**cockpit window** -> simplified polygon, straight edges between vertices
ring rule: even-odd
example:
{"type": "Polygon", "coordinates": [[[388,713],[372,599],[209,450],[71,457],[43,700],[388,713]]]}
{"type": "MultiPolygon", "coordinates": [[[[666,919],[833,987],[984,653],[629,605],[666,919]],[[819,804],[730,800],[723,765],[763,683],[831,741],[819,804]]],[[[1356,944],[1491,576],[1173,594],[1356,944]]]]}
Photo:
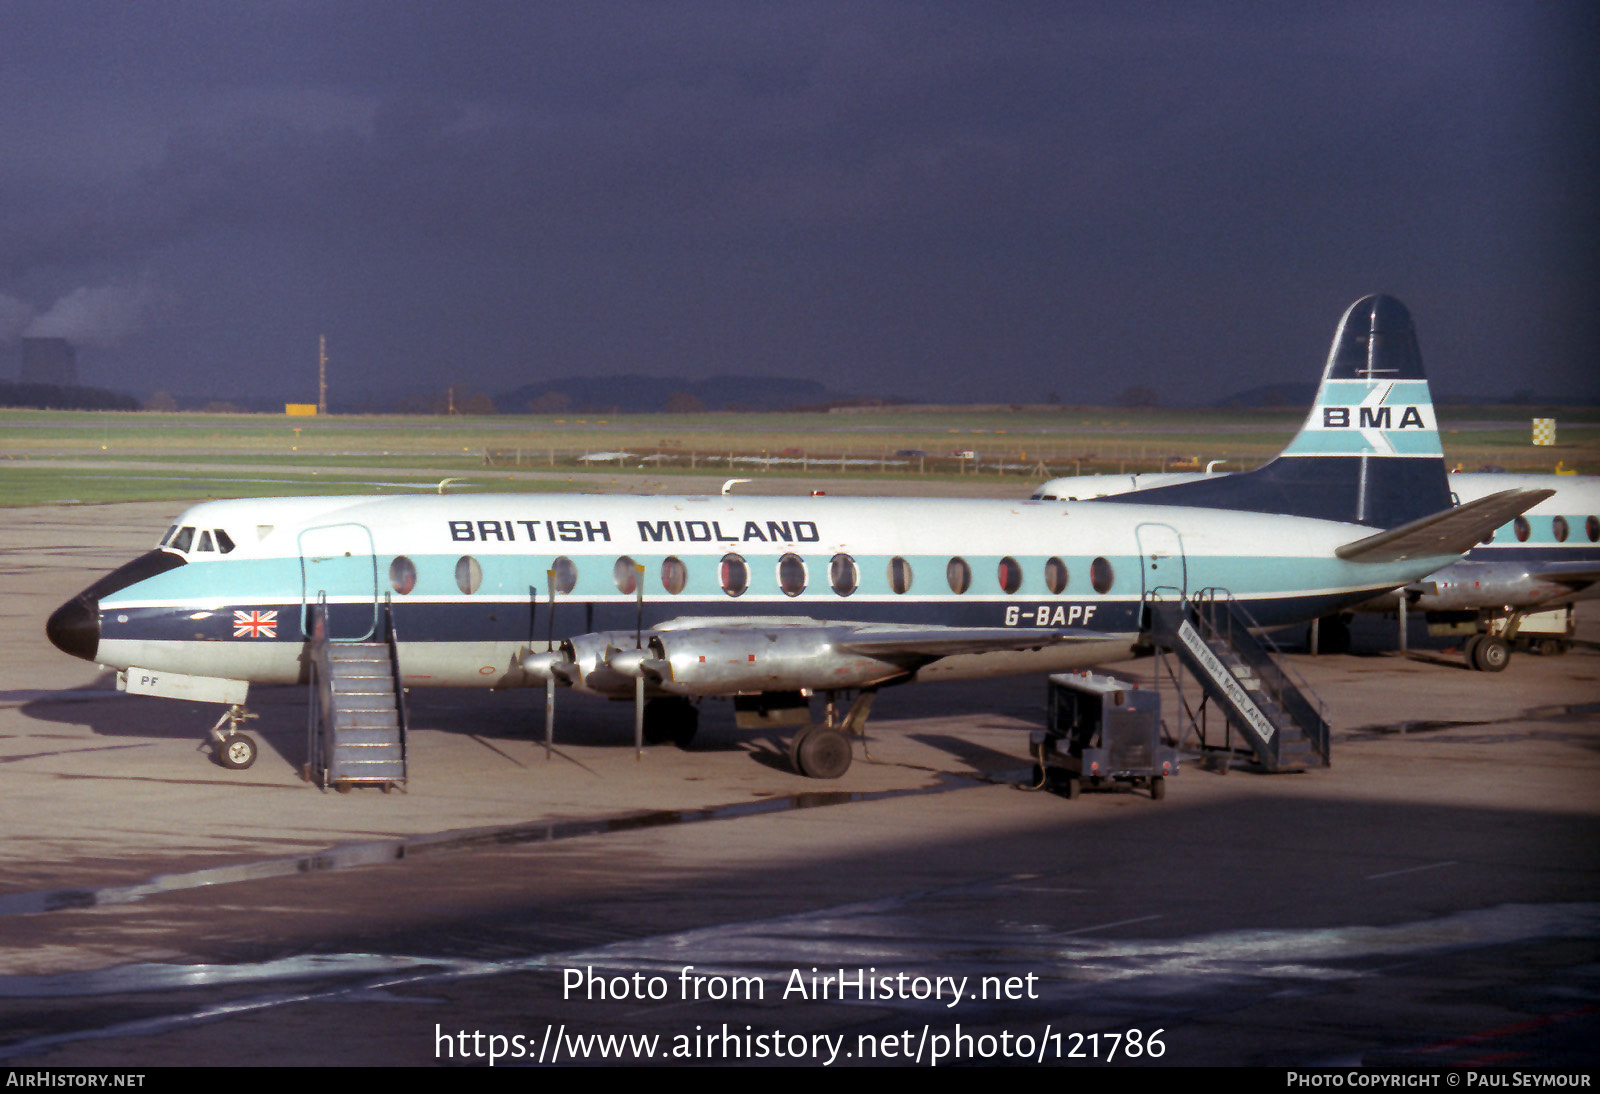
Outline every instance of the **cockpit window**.
{"type": "Polygon", "coordinates": [[[211,532],[207,530],[201,531],[198,543],[196,547],[196,552],[215,552],[211,532]]]}
{"type": "Polygon", "coordinates": [[[158,543],[158,547],[166,547],[178,530],[178,526],[175,525],[170,527],[162,537],[158,543]]]}
{"type": "Polygon", "coordinates": [[[174,550],[185,553],[189,551],[194,539],[195,528],[186,526],[179,530],[176,536],[168,545],[174,550]]]}
{"type": "Polygon", "coordinates": [[[225,531],[218,528],[215,532],[216,542],[221,553],[229,553],[235,549],[235,544],[225,531]]]}

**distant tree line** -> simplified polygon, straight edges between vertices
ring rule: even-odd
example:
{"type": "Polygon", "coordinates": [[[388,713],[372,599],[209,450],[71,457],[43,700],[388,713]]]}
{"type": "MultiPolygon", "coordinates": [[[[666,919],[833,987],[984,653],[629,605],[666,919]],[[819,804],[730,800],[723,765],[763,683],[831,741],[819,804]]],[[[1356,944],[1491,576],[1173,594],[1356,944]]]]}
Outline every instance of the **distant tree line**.
{"type": "Polygon", "coordinates": [[[0,406],[22,408],[90,410],[139,410],[141,403],[131,395],[86,386],[0,381],[0,406]]]}

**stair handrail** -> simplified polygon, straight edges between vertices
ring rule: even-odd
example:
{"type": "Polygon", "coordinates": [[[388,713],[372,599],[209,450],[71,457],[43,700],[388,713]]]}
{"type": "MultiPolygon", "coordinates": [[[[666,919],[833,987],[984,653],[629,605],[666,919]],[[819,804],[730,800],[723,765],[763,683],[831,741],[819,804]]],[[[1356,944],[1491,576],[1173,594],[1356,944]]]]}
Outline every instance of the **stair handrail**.
{"type": "Polygon", "coordinates": [[[309,660],[311,692],[308,720],[307,756],[309,764],[314,764],[318,782],[325,790],[329,763],[327,751],[331,728],[328,724],[332,708],[332,669],[330,644],[327,632],[327,595],[325,590],[319,590],[316,601],[310,608],[310,656],[309,660]]]}
{"type": "Polygon", "coordinates": [[[1196,610],[1192,613],[1208,637],[1213,635],[1226,642],[1255,672],[1267,696],[1299,724],[1310,745],[1326,765],[1331,762],[1330,728],[1325,703],[1304,677],[1295,670],[1282,651],[1242,602],[1228,590],[1212,587],[1200,591],[1196,598],[1196,610]]]}
{"type": "Polygon", "coordinates": [[[389,664],[396,700],[398,716],[398,727],[401,749],[403,779],[408,776],[409,768],[407,736],[409,717],[406,694],[402,681],[399,651],[398,631],[394,619],[392,596],[387,590],[384,595],[383,607],[385,640],[389,651],[389,664]]]}

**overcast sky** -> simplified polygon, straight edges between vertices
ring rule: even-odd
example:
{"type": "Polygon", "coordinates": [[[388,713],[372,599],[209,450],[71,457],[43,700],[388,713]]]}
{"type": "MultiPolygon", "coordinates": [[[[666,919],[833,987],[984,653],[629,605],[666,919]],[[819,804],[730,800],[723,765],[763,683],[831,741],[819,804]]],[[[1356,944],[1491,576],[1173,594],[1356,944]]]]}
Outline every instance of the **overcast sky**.
{"type": "Polygon", "coordinates": [[[1411,306],[1436,392],[1489,396],[1521,389],[1600,401],[1596,185],[1600,7],[1588,2],[1255,3],[481,2],[6,0],[0,7],[0,342],[12,369],[24,333],[74,338],[84,382],[145,394],[157,390],[315,399],[317,335],[328,335],[334,394],[467,383],[495,392],[553,375],[803,375],[849,392],[941,399],[1104,401],[1137,382],[1184,403],[1316,374],[1341,311],[1360,294],[1389,291],[1411,306]]]}

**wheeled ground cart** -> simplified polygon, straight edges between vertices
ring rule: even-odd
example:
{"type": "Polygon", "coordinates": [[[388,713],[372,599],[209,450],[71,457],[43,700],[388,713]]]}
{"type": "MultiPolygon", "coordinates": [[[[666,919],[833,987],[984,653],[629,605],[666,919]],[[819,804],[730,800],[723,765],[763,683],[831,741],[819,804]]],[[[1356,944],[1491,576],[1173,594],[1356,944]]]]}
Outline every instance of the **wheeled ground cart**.
{"type": "Polygon", "coordinates": [[[1154,690],[1140,690],[1136,685],[1105,675],[1086,672],[1052,675],[1049,679],[1047,728],[1031,735],[1039,788],[1053,787],[1069,798],[1076,798],[1082,788],[1146,787],[1154,800],[1164,798],[1166,778],[1179,773],[1179,751],[1163,744],[1161,734],[1160,697],[1154,690]]]}

